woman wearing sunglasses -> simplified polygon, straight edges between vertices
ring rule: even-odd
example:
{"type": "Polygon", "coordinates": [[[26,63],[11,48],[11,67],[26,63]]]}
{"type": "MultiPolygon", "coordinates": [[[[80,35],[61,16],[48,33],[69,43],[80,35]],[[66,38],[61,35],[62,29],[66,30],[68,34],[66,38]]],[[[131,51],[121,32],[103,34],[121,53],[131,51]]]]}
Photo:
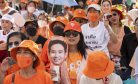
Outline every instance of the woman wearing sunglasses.
{"type": "MultiPolygon", "coordinates": [[[[16,62],[11,56],[10,58],[10,54],[8,54],[7,55],[6,57],[2,62],[1,66],[0,67],[1,67],[0,70],[2,73],[0,75],[0,84],[2,84],[2,82],[6,75],[10,74],[18,70],[19,70],[19,66],[18,68],[16,62]]],[[[13,48],[18,46],[23,40],[27,39],[27,37],[22,33],[18,32],[14,32],[10,34],[9,34],[7,38],[7,52],[8,53],[8,51],[9,51],[13,48]]]]}
{"type": "Polygon", "coordinates": [[[84,39],[82,34],[81,32],[81,28],[79,23],[74,21],[70,21],[72,22],[69,22],[66,26],[64,30],[65,36],[66,42],[67,40],[68,48],[69,48],[68,53],[69,53],[67,59],[67,66],[69,70],[69,75],[71,82],[71,84],[77,84],[78,80],[79,82],[79,76],[80,78],[81,72],[82,70],[85,65],[85,60],[87,56],[88,52],[87,54],[87,47],[85,43],[84,44],[84,39]]]}
{"type": "Polygon", "coordinates": [[[111,59],[115,62],[116,66],[115,64],[115,68],[118,74],[118,69],[120,69],[120,61],[119,63],[121,56],[120,49],[121,47],[123,38],[125,34],[128,34],[132,32],[130,31],[129,27],[122,25],[121,21],[124,17],[122,12],[116,8],[112,8],[111,10],[111,14],[112,15],[108,16],[109,23],[113,31],[116,36],[117,40],[118,41],[114,42],[111,40],[112,38],[110,40],[108,46],[109,51],[111,59]]]}

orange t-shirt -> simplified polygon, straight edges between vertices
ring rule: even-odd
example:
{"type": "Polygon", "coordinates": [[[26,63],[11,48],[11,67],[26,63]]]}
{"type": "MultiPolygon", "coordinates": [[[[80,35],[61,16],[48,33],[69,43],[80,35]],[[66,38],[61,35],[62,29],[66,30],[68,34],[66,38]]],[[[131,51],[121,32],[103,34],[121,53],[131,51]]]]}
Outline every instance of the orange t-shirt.
{"type": "Polygon", "coordinates": [[[67,65],[69,73],[70,81],[71,79],[71,84],[76,84],[77,80],[75,79],[77,79],[77,75],[78,69],[81,63],[83,57],[82,56],[80,53],[76,52],[77,53],[69,53],[69,56],[67,58],[67,65]]]}
{"type": "Polygon", "coordinates": [[[45,43],[41,53],[40,56],[41,59],[45,65],[46,72],[47,71],[51,70],[50,69],[50,61],[49,61],[47,52],[48,48],[48,44],[50,40],[49,38],[45,43]]]}
{"type": "MultiPolygon", "coordinates": [[[[19,64],[14,64],[7,70],[6,75],[6,76],[15,72],[21,69],[20,68],[18,65],[19,64]]],[[[43,63],[39,57],[40,61],[40,63],[36,68],[36,70],[44,70],[45,72],[45,67],[43,63]]]]}
{"type": "MultiPolygon", "coordinates": [[[[19,72],[17,72],[15,73],[14,84],[53,84],[50,74],[46,73],[48,72],[41,71],[37,71],[37,73],[31,77],[29,78],[25,78],[20,75],[19,72]]],[[[12,84],[12,74],[11,74],[7,76],[4,80],[4,84],[12,84]]]]}

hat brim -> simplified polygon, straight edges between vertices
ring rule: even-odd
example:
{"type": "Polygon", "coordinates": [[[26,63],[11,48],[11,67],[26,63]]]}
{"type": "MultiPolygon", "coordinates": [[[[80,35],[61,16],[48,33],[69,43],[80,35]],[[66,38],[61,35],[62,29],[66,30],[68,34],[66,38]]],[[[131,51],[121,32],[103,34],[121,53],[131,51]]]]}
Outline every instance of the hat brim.
{"type": "Polygon", "coordinates": [[[29,23],[34,25],[34,26],[38,27],[37,21],[26,21],[24,25],[26,27],[29,23]]]}
{"type": "MultiPolygon", "coordinates": [[[[114,70],[114,63],[111,61],[110,60],[107,66],[106,70],[100,72],[96,71],[98,72],[95,72],[91,70],[89,70],[90,66],[89,68],[87,67],[86,66],[83,72],[84,75],[90,78],[96,78],[97,79],[105,77],[111,74],[114,70]]],[[[97,67],[98,69],[98,66],[97,67]]]]}
{"type": "Polygon", "coordinates": [[[120,16],[120,20],[124,19],[124,15],[123,14],[120,10],[116,9],[112,8],[114,9],[111,9],[111,11],[116,11],[120,16]]]}
{"type": "Polygon", "coordinates": [[[14,58],[16,61],[16,55],[19,48],[25,48],[30,50],[31,51],[37,56],[37,54],[27,47],[23,46],[24,47],[20,46],[18,47],[14,47],[16,48],[11,49],[10,54],[10,56],[14,58]]]}
{"type": "Polygon", "coordinates": [[[50,23],[49,27],[51,32],[53,33],[53,27],[56,22],[60,22],[61,23],[65,26],[66,25],[62,22],[58,21],[52,21],[54,22],[50,23]]]}

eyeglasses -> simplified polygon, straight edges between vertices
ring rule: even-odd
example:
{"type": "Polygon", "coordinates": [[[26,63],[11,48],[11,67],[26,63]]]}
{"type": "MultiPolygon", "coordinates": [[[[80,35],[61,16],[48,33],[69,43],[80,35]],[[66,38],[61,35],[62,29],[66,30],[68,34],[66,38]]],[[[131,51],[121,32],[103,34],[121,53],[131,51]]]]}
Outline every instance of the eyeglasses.
{"type": "Polygon", "coordinates": [[[113,15],[108,15],[107,18],[111,18],[113,16],[117,16],[117,14],[115,13],[111,14],[113,15]]]}
{"type": "Polygon", "coordinates": [[[66,33],[65,31],[65,36],[68,37],[70,37],[71,33],[74,37],[77,37],[79,34],[79,32],[73,31],[67,31],[66,33]]]}
{"type": "Polygon", "coordinates": [[[12,47],[14,44],[14,46],[18,46],[19,44],[19,42],[17,41],[13,42],[9,42],[9,47],[12,47]]]}

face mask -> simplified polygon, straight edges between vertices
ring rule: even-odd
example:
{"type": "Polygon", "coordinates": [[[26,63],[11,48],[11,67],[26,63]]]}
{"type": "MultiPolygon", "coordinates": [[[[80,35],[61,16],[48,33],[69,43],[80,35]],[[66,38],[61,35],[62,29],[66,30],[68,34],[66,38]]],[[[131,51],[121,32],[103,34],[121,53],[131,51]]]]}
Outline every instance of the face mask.
{"type": "Polygon", "coordinates": [[[20,68],[26,68],[31,65],[33,61],[32,58],[32,57],[21,56],[17,56],[17,63],[20,68]]]}
{"type": "Polygon", "coordinates": [[[41,28],[45,27],[47,23],[45,22],[47,21],[42,20],[38,20],[39,29],[40,28],[41,28]]]}
{"type": "Polygon", "coordinates": [[[57,26],[53,28],[53,32],[55,36],[56,35],[63,36],[63,33],[64,29],[59,26],[57,26]]]}
{"type": "Polygon", "coordinates": [[[27,30],[26,30],[28,35],[31,36],[35,36],[37,32],[36,28],[30,27],[28,27],[27,30]]]}
{"type": "Polygon", "coordinates": [[[99,20],[99,15],[96,13],[90,13],[89,12],[88,17],[91,22],[95,22],[99,20]]]}
{"type": "Polygon", "coordinates": [[[28,12],[33,13],[35,10],[35,8],[33,7],[29,7],[27,8],[28,12]]]}

